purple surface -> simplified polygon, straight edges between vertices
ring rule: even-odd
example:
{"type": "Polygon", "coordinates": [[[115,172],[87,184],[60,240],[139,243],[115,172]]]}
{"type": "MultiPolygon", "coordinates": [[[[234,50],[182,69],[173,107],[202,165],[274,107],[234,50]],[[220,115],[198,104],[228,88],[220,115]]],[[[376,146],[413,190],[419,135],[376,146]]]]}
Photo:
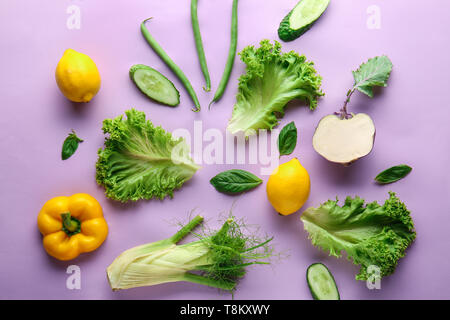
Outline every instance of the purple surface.
{"type": "MultiPolygon", "coordinates": [[[[295,50],[312,59],[323,78],[324,97],[314,113],[296,103],[291,104],[280,126],[294,120],[299,130],[299,142],[294,153],[281,161],[297,156],[311,174],[312,190],[305,208],[336,197],[342,199],[347,195],[358,195],[370,201],[384,201],[389,190],[395,190],[411,211],[417,230],[417,239],[400,263],[395,274],[382,280],[381,290],[367,290],[365,283],[353,280],[358,268],[345,259],[329,257],[312,246],[300,220],[300,212],[284,218],[276,214],[266,199],[265,185],[240,197],[231,197],[216,192],[207,181],[218,172],[232,168],[246,168],[258,174],[258,165],[206,165],[171,199],[123,205],[107,200],[95,181],[96,152],[103,144],[101,120],[119,115],[131,106],[144,111],[152,121],[168,130],[183,128],[193,131],[193,120],[203,120],[203,129],[217,128],[224,132],[234,103],[238,76],[244,72],[244,66],[237,58],[225,96],[208,112],[207,105],[214,95],[200,90],[204,83],[196,55],[189,17],[189,1],[170,0],[162,1],[49,1],[2,0],[0,4],[0,28],[2,68],[0,87],[3,111],[0,121],[0,209],[0,299],[230,299],[231,295],[209,288],[187,283],[167,284],[112,293],[106,280],[105,269],[119,253],[133,246],[165,238],[175,232],[174,219],[185,220],[192,209],[202,213],[215,226],[216,217],[234,204],[234,213],[260,225],[262,230],[274,235],[278,251],[289,251],[289,257],[269,267],[251,267],[235,295],[235,299],[311,299],[304,277],[307,266],[316,261],[324,262],[333,273],[343,299],[450,299],[450,260],[448,231],[450,222],[448,164],[450,160],[448,95],[450,67],[448,60],[448,14],[450,3],[446,0],[435,0],[426,5],[420,1],[377,1],[381,15],[381,29],[372,30],[365,25],[369,16],[365,10],[376,1],[333,1],[320,21],[300,39],[283,45],[283,51],[295,50]],[[320,118],[339,109],[352,82],[351,72],[363,61],[380,54],[388,54],[395,66],[388,87],[378,91],[374,100],[356,93],[349,107],[352,112],[367,112],[378,126],[375,148],[369,156],[346,168],[326,162],[312,148],[311,141],[314,129],[320,118]],[[44,252],[35,219],[42,205],[53,196],[88,193],[99,199],[110,228],[108,239],[98,250],[68,262],[56,261],[44,252]],[[76,106],[64,98],[56,86],[54,72],[57,63],[67,47],[88,54],[96,62],[102,76],[102,86],[98,95],[88,105],[76,106]],[[169,77],[181,91],[181,105],[175,109],[154,104],[139,92],[128,78],[128,67],[137,63],[151,65],[169,77]],[[150,15],[156,18],[148,24],[152,33],[169,54],[181,67],[194,85],[204,109],[199,113],[191,113],[192,102],[181,84],[150,48],[139,31],[139,23],[150,15]],[[405,162],[415,168],[407,178],[390,186],[376,186],[372,178],[384,168],[405,162]],[[61,143],[72,127],[85,140],[73,157],[66,161],[60,161],[61,143]],[[66,269],[71,263],[81,267],[81,290],[66,289],[66,269]],[[81,10],[81,30],[70,30],[66,27],[67,7],[77,5],[81,10]]],[[[231,1],[201,1],[199,5],[199,16],[206,54],[214,90],[220,79],[228,50],[231,1]]],[[[239,3],[239,50],[264,38],[277,39],[277,25],[297,0],[270,1],[246,0],[239,3]]]]}

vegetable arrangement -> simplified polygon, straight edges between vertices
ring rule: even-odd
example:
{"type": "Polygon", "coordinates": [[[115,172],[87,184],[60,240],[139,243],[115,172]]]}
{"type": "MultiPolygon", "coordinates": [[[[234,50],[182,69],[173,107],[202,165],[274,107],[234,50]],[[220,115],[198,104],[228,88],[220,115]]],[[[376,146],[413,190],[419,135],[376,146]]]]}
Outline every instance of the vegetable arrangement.
{"type": "MultiPolygon", "coordinates": [[[[230,291],[234,290],[250,264],[269,264],[274,252],[271,243],[273,239],[246,233],[246,223],[230,214],[219,230],[193,232],[204,221],[200,215],[195,217],[170,238],[128,249],[117,257],[107,269],[107,278],[112,289],[116,290],[181,281],[190,282],[230,291]],[[185,244],[177,244],[190,233],[197,239],[185,244]]],[[[189,146],[183,138],[175,138],[161,127],[155,127],[143,112],[130,108],[124,116],[103,120],[104,147],[99,149],[96,167],[96,182],[103,187],[108,198],[123,202],[170,197],[201,168],[191,160],[189,146]]],[[[360,269],[356,280],[368,280],[368,266],[379,266],[382,276],[392,275],[398,263],[416,237],[413,221],[406,206],[392,191],[383,205],[373,202],[366,205],[361,197],[347,197],[343,206],[331,200],[302,212],[301,219],[313,245],[336,257],[346,254],[360,269]]],[[[261,40],[259,47],[247,46],[238,54],[246,67],[245,74],[240,76],[236,101],[227,128],[232,134],[243,132],[246,137],[257,134],[259,130],[272,130],[283,117],[287,103],[294,99],[302,100],[314,111],[317,107],[319,98],[325,95],[321,89],[322,79],[314,67],[314,63],[294,51],[282,53],[280,43],[261,40]]],[[[332,162],[347,165],[367,155],[374,148],[375,124],[367,114],[351,114],[346,109],[354,92],[359,91],[373,98],[374,86],[386,86],[393,66],[387,55],[370,59],[353,72],[354,82],[340,111],[321,119],[313,136],[313,147],[322,156],[332,162]]],[[[43,245],[48,254],[60,260],[74,259],[81,253],[96,250],[106,239],[108,229],[100,204],[88,194],[76,194],[69,197],[57,197],[45,203],[38,215],[38,227],[43,236],[43,245]]],[[[283,216],[295,213],[304,206],[311,192],[310,174],[296,156],[276,168],[267,180],[266,197],[276,212],[283,216]]],[[[71,101],[88,102],[100,88],[100,77],[94,62],[87,56],[68,49],[57,66],[56,79],[60,89],[71,101]],[[73,78],[67,70],[80,72],[80,78],[73,78]]],[[[170,80],[149,65],[137,64],[130,67],[129,76],[140,91],[155,102],[174,107],[180,104],[180,93],[170,80]]],[[[301,0],[284,19],[277,30],[281,40],[293,41],[310,29],[328,7],[330,0],[301,0]]],[[[237,168],[217,173],[209,182],[217,191],[228,194],[238,194],[257,188],[264,181],[252,173],[237,168]]],[[[313,263],[306,271],[306,281],[314,300],[340,300],[340,295],[331,272],[321,263],[313,263]]],[[[187,77],[156,41],[146,27],[147,18],[139,26],[147,42],[180,80],[194,103],[194,111],[200,111],[200,104],[194,89],[187,77]]],[[[220,100],[229,81],[236,54],[237,43],[238,1],[233,0],[229,53],[223,74],[210,105],[220,100]]],[[[198,0],[191,0],[191,21],[197,53],[207,92],[211,90],[211,80],[204,51],[197,12],[198,0]]],[[[279,157],[292,155],[297,145],[298,131],[293,120],[283,127],[278,137],[279,157]]],[[[408,165],[398,165],[383,171],[374,178],[377,183],[386,184],[401,180],[413,170],[408,165]]],[[[61,156],[64,161],[74,154],[82,140],[72,131],[64,142],[61,156]]]]}

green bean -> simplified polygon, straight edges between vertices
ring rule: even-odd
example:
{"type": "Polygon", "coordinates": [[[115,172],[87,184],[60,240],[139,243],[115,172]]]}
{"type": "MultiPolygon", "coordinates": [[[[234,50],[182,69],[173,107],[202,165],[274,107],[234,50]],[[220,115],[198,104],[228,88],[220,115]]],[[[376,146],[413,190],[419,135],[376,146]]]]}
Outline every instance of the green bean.
{"type": "Polygon", "coordinates": [[[191,84],[188,79],[183,72],[173,61],[151,35],[147,28],[145,27],[145,23],[152,18],[148,18],[141,23],[141,31],[143,35],[149,44],[152,48],[166,64],[175,74],[180,80],[190,95],[196,107],[191,110],[196,112],[200,111],[201,107],[196,94],[191,84]]]}
{"type": "Polygon", "coordinates": [[[223,75],[215,94],[214,97],[209,106],[210,107],[212,103],[219,101],[224,93],[230,77],[234,62],[236,54],[237,42],[237,27],[238,23],[237,8],[237,4],[238,0],[233,0],[232,13],[231,32],[229,52],[223,75]]]}
{"type": "Polygon", "coordinates": [[[197,10],[197,6],[198,0],[191,0],[191,16],[192,26],[194,34],[195,43],[202,72],[204,76],[206,83],[206,89],[204,86],[203,89],[208,93],[211,89],[211,84],[210,77],[207,65],[204,49],[203,47],[198,18],[197,10]]]}

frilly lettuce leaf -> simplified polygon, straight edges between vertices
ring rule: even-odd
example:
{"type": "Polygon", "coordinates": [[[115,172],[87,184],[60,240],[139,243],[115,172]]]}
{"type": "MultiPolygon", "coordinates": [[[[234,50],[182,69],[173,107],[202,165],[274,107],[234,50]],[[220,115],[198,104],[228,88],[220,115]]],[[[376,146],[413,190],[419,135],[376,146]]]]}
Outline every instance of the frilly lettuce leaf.
{"type": "Polygon", "coordinates": [[[241,59],[246,65],[246,73],[240,77],[237,96],[231,119],[228,125],[228,130],[233,134],[243,130],[246,136],[256,133],[260,129],[271,129],[278,124],[278,117],[283,117],[286,104],[290,101],[297,98],[307,102],[311,110],[316,109],[318,97],[324,95],[320,89],[322,78],[317,74],[312,62],[306,61],[306,57],[293,51],[286,53],[281,53],[281,45],[275,40],[273,45],[267,40],[260,41],[260,47],[256,49],[252,46],[245,47],[240,54],[241,59]]]}
{"type": "Polygon", "coordinates": [[[124,202],[131,200],[158,198],[162,199],[168,196],[172,197],[174,190],[181,187],[185,181],[189,180],[199,168],[192,160],[189,155],[189,147],[182,138],[174,139],[171,134],[160,127],[154,127],[152,123],[146,119],[144,112],[132,109],[125,112],[127,119],[120,116],[114,119],[106,119],[103,123],[103,131],[110,136],[105,138],[105,148],[98,151],[98,160],[96,166],[96,179],[99,185],[104,186],[107,197],[124,202]]]}
{"type": "Polygon", "coordinates": [[[340,207],[337,201],[328,201],[316,208],[308,208],[301,216],[305,229],[309,234],[312,244],[337,257],[342,257],[342,251],[347,252],[347,257],[352,260],[354,264],[361,266],[360,271],[356,276],[356,280],[368,280],[367,268],[372,265],[380,268],[380,277],[386,276],[394,272],[399,259],[405,255],[405,250],[414,240],[416,236],[413,222],[405,205],[392,192],[382,207],[375,201],[364,206],[364,200],[358,197],[352,198],[347,196],[344,206],[340,207]]]}

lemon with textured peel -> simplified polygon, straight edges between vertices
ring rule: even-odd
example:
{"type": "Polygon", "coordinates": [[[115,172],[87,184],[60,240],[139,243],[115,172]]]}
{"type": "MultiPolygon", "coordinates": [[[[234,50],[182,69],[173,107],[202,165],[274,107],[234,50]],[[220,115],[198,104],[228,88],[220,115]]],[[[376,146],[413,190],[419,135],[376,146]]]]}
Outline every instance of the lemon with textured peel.
{"type": "Polygon", "coordinates": [[[308,199],[310,191],[310,178],[308,173],[296,157],[288,162],[280,165],[274,171],[269,178],[266,189],[268,199],[276,211],[283,215],[288,215],[294,213],[300,209],[308,199]]]}
{"type": "Polygon", "coordinates": [[[66,98],[74,102],[88,102],[96,95],[100,88],[101,80],[99,72],[95,63],[89,56],[71,49],[67,49],[64,53],[57,66],[55,74],[57,85],[66,98]]]}

